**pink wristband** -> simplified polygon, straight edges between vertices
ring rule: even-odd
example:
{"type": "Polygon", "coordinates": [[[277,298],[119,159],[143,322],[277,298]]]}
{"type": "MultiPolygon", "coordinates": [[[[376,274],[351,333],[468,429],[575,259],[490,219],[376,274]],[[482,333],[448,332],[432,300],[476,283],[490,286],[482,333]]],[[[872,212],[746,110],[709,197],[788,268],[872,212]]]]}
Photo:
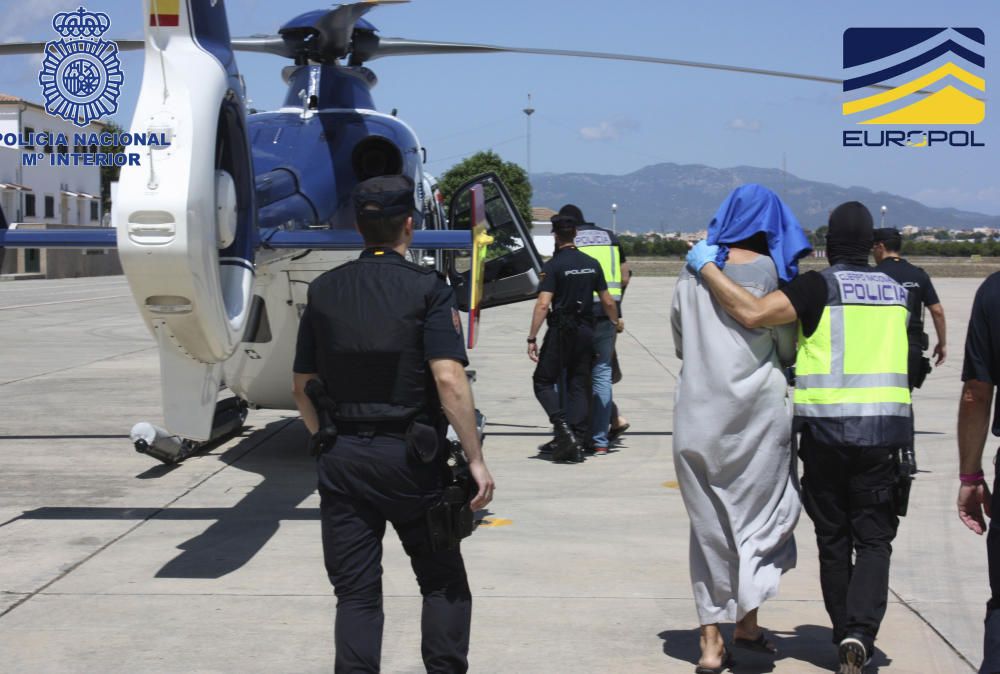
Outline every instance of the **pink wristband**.
{"type": "Polygon", "coordinates": [[[959,477],[961,484],[977,484],[984,481],[985,477],[983,471],[979,471],[979,472],[971,474],[960,474],[959,477]]]}

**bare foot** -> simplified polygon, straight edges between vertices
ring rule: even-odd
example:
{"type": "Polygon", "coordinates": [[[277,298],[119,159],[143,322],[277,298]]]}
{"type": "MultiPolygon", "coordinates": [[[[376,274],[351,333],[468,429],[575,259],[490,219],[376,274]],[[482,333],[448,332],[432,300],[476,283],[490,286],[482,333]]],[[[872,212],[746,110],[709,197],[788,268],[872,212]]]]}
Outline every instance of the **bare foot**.
{"type": "Polygon", "coordinates": [[[701,627],[700,645],[701,651],[701,656],[698,662],[698,666],[713,669],[721,666],[726,652],[725,647],[725,643],[720,631],[716,625],[706,625],[701,627]]]}

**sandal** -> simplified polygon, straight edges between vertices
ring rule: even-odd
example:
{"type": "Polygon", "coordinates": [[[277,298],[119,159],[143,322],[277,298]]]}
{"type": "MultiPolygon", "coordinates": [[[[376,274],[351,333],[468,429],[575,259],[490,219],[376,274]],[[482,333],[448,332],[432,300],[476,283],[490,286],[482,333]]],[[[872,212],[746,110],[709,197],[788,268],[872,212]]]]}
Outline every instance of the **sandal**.
{"type": "Polygon", "coordinates": [[[734,638],[734,646],[740,648],[746,649],[754,652],[775,655],[777,652],[777,648],[768,638],[766,631],[761,629],[760,633],[756,639],[734,638]]]}
{"type": "Polygon", "coordinates": [[[721,674],[727,670],[731,670],[734,664],[733,658],[731,653],[728,649],[724,648],[721,665],[713,668],[700,665],[696,666],[695,670],[695,674],[721,674]]]}
{"type": "Polygon", "coordinates": [[[630,426],[629,422],[620,426],[611,428],[608,434],[608,440],[614,440],[618,438],[626,432],[630,426]]]}

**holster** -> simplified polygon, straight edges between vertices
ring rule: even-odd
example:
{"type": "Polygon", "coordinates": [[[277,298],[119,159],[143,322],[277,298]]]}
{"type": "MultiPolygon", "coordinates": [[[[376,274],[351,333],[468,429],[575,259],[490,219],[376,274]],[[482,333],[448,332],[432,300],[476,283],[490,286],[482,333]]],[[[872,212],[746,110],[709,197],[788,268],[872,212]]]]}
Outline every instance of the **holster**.
{"type": "Polygon", "coordinates": [[[450,455],[444,465],[446,483],[442,493],[441,500],[429,509],[426,516],[429,543],[432,552],[436,552],[456,549],[462,539],[471,535],[475,529],[474,514],[469,506],[476,488],[460,445],[452,443],[450,455]]]}
{"type": "Polygon", "coordinates": [[[422,463],[429,464],[434,462],[438,457],[441,440],[438,430],[432,426],[418,421],[413,421],[407,430],[405,438],[408,450],[413,458],[422,463]]]}
{"type": "Polygon", "coordinates": [[[912,383],[914,388],[921,388],[927,376],[932,370],[931,362],[929,358],[925,357],[921,357],[918,369],[914,374],[913,382],[912,383]]]}
{"type": "Polygon", "coordinates": [[[914,466],[912,453],[912,449],[907,450],[899,449],[896,451],[897,473],[897,479],[894,490],[894,503],[897,516],[902,517],[906,517],[913,478],[914,466]]]}
{"type": "Polygon", "coordinates": [[[310,456],[317,457],[333,447],[338,435],[338,428],[333,422],[331,416],[334,404],[321,380],[313,379],[306,383],[305,391],[316,411],[320,426],[319,431],[310,437],[308,445],[310,456]]]}

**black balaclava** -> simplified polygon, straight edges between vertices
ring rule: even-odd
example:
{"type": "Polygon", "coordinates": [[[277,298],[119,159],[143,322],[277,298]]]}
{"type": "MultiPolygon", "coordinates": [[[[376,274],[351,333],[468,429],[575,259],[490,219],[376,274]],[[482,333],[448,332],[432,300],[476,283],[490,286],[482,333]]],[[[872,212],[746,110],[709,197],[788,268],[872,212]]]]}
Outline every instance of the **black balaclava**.
{"type": "Polygon", "coordinates": [[[874,236],[873,219],[868,209],[861,202],[854,201],[841,204],[833,210],[829,218],[827,237],[827,255],[829,264],[845,264],[867,266],[869,254],[873,245],[874,236]]]}

